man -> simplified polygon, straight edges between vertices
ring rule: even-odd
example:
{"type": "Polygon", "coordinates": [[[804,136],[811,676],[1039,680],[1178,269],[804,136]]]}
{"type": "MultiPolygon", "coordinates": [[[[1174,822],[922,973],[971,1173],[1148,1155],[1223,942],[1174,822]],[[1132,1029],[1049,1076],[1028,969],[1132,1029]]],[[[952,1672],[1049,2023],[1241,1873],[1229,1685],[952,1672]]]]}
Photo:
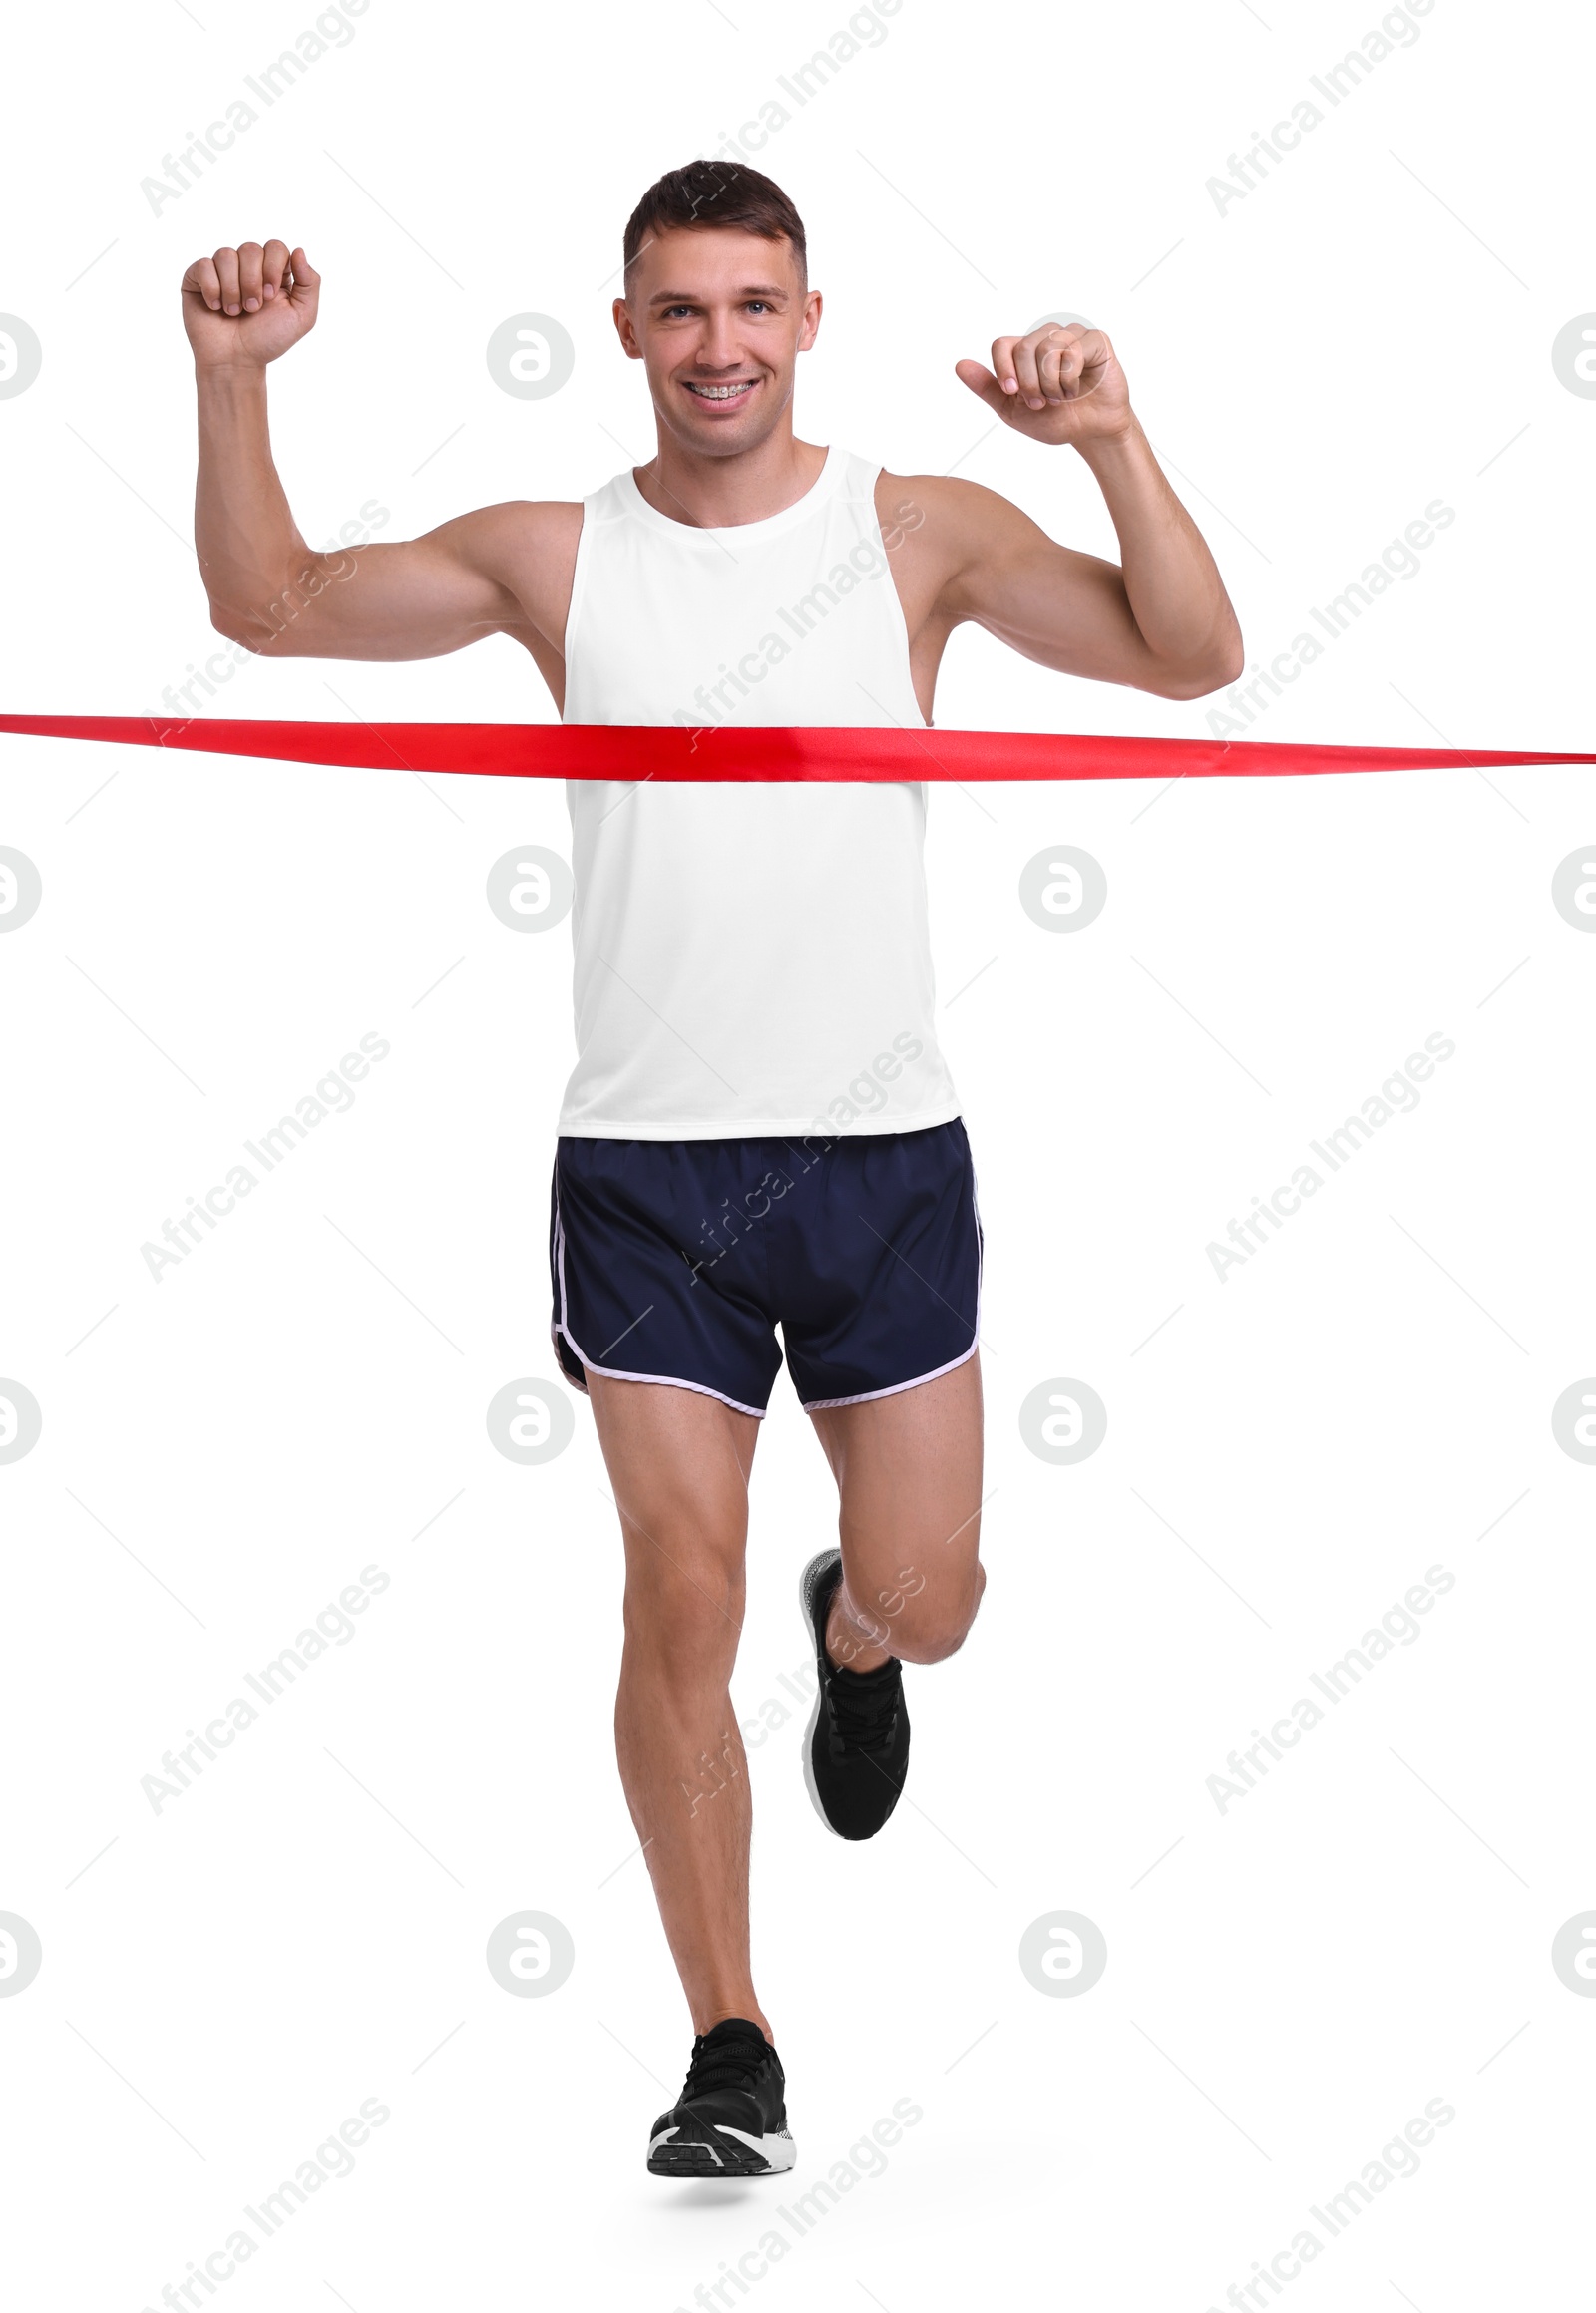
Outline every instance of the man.
{"type": "MultiPolygon", "coordinates": [[[[743,1610],[748,1481],[758,1428],[784,1354],[840,1488],[840,1542],[804,1569],[800,1599],[819,1674],[805,1772],[816,1810],[844,1838],[876,1834],[903,1790],[910,1744],[901,1666],[933,1664],[961,1646],[981,1599],[980,1228],[969,1144],[935,1034],[922,851],[926,792],[919,784],[573,782],[577,1061],[562,1108],[551,1215],[553,1334],[563,1371],[590,1397],[621,1520],[626,1566],[624,1646],[615,1721],[620,1774],[698,2037],[681,2099],[652,2128],[648,2168],[674,2176],[766,2173],[793,2165],[780,2065],[748,1959],[748,1774],[727,1689],[743,1610]]],[[[1016,433],[1081,455],[1100,486],[1122,549],[1120,567],[1058,545],[1002,497],[965,480],[897,474],[793,432],[796,357],[814,344],[823,311],[792,202],[758,172],[701,161],[661,178],[628,220],[614,321],[625,354],[643,363],[657,424],[657,456],[579,503],[513,501],[464,515],[411,542],[316,555],[299,535],[269,456],[264,371],[314,324],[320,283],[302,248],[250,243],[194,262],[182,283],[200,400],[197,548],[216,629],[263,654],[398,660],[437,655],[500,632],[525,645],[567,722],[693,725],[708,765],[738,726],[930,725],[938,664],[953,628],[972,620],[1041,665],[1187,700],[1234,680],[1244,664],[1238,626],[1210,554],[1150,453],[1108,338],[1078,323],[1003,337],[957,376],[1016,433]]],[[[877,402],[902,389],[902,341],[857,388],[877,402]]]]}

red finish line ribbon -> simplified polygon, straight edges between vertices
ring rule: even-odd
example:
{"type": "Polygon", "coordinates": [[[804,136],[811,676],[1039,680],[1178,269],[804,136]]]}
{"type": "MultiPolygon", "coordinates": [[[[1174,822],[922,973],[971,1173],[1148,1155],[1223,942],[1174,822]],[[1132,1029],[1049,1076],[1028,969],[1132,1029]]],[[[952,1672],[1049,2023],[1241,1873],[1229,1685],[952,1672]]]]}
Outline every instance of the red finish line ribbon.
{"type": "Polygon", "coordinates": [[[300,722],[137,717],[0,716],[0,732],[200,751],[340,766],[482,776],[671,782],[758,782],[1048,781],[1195,776],[1283,776],[1463,767],[1594,763],[1596,754],[1379,747],[945,729],[806,727],[689,729],[650,725],[300,722]]]}

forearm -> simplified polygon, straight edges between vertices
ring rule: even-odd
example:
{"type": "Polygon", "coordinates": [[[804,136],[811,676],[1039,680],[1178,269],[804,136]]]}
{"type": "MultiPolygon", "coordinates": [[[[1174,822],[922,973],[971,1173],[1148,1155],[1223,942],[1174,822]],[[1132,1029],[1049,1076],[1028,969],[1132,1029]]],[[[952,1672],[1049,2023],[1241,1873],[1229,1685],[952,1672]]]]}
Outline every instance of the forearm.
{"type": "Polygon", "coordinates": [[[1239,672],[1244,656],[1238,622],[1212,557],[1198,529],[1167,482],[1138,423],[1132,415],[1126,433],[1113,439],[1081,442],[1078,450],[1097,481],[1118,537],[1125,593],[1138,630],[1150,653],[1172,668],[1189,668],[1198,676],[1213,673],[1212,688],[1239,672]]]}
{"type": "Polygon", "coordinates": [[[199,462],[196,507],[196,548],[214,622],[218,629],[254,645],[269,639],[283,624],[280,610],[273,614],[285,590],[300,583],[317,560],[299,533],[271,457],[264,368],[226,368],[199,372],[199,462]]]}

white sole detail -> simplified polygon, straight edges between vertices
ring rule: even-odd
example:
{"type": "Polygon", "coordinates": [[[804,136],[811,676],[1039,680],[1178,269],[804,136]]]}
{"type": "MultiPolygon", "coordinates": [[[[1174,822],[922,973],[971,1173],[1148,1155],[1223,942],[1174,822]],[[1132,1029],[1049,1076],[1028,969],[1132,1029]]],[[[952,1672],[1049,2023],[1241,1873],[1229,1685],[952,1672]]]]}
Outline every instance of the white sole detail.
{"type": "MultiPolygon", "coordinates": [[[[822,1804],[815,1780],[813,1766],[813,1746],[815,1735],[825,1704],[825,1687],[817,1666],[817,1695],[803,1740],[802,1769],[805,1787],[817,1817],[832,1836],[842,1837],[831,1823],[822,1804]]],[[[807,1580],[812,1559],[805,1567],[800,1577],[800,1607],[812,1649],[817,1646],[807,1594],[807,1580]]],[[[816,1555],[827,1558],[833,1553],[829,1550],[816,1555]]]]}
{"type": "Polygon", "coordinates": [[[716,2124],[716,2133],[736,2139],[750,2150],[763,2157],[771,2171],[789,2171],[796,2163],[796,2145],[789,2133],[784,2130],[770,2135],[759,2136],[722,2122],[716,2124]]]}

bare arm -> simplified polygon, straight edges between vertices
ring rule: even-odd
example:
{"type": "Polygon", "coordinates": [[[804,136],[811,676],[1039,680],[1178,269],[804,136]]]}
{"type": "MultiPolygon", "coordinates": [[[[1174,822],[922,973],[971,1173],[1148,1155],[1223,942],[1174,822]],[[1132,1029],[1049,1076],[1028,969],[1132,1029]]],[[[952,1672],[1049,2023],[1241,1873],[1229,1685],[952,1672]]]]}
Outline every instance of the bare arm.
{"type": "Polygon", "coordinates": [[[309,548],[297,527],[270,453],[265,367],[307,333],[315,321],[320,281],[300,248],[290,253],[280,240],[221,250],[190,266],[183,285],[185,323],[196,357],[200,446],[195,543],[215,628],[250,649],[280,655],[399,660],[445,654],[496,631],[511,634],[544,661],[560,647],[581,507],[558,504],[508,504],[460,516],[418,539],[322,553],[309,548]]]}
{"type": "Polygon", "coordinates": [[[1198,529],[1166,480],[1133,413],[1111,346],[1100,332],[1056,325],[1023,339],[999,339],[993,349],[998,378],[973,361],[959,364],[960,377],[1014,428],[1042,442],[1075,446],[1098,482],[1119,540],[1120,566],[1062,547],[1002,497],[968,483],[929,484],[953,558],[939,604],[952,621],[973,620],[1039,664],[1176,698],[1198,697],[1238,677],[1245,661],[1239,626],[1215,563],[1198,529]]]}

